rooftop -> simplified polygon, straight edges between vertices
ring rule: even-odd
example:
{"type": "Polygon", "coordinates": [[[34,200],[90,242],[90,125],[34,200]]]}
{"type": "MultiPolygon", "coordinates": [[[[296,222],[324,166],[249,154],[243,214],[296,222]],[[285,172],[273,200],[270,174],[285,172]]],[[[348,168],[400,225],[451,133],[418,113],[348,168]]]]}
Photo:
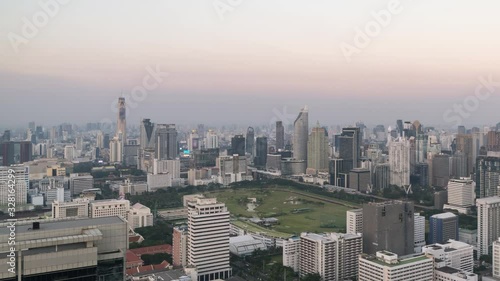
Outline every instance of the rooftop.
{"type": "MultiPolygon", "coordinates": [[[[59,219],[51,220],[53,219],[43,220],[35,220],[37,221],[40,222],[40,230],[32,230],[33,225],[31,224],[36,221],[19,221],[16,224],[16,234],[25,233],[29,231],[34,231],[41,232],[39,231],[57,230],[71,228],[81,228],[98,225],[102,225],[122,223],[126,222],[117,216],[112,217],[93,218],[71,219],[59,219]]],[[[9,235],[10,231],[7,227],[8,222],[3,222],[5,223],[0,223],[0,235],[9,235]]]]}
{"type": "Polygon", "coordinates": [[[435,218],[443,219],[448,218],[454,218],[458,217],[454,214],[450,212],[446,212],[446,213],[437,214],[430,217],[435,218]]]}

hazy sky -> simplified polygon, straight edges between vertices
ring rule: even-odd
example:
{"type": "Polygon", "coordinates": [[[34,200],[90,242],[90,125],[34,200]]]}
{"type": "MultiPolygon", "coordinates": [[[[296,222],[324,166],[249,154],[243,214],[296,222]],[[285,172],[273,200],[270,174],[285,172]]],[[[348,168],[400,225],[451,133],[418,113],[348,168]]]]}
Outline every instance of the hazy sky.
{"type": "MultiPolygon", "coordinates": [[[[285,113],[296,115],[304,103],[309,106],[311,123],[317,120],[326,125],[347,123],[362,120],[368,124],[393,124],[395,119],[413,120],[418,119],[424,124],[455,124],[442,115],[455,104],[470,102],[481,76],[500,82],[500,1],[428,0],[375,1],[295,0],[179,0],[175,1],[65,0],[66,4],[59,4],[54,0],[27,1],[19,0],[12,1],[2,0],[0,4],[0,127],[26,126],[31,119],[42,125],[51,125],[63,122],[96,122],[106,118],[116,120],[116,115],[110,105],[123,93],[134,106],[128,110],[128,123],[138,123],[141,117],[149,117],[159,123],[252,124],[269,123],[285,113]],[[151,86],[143,100],[130,97],[133,88],[142,84],[148,74],[147,67],[170,73],[159,85],[151,86]],[[374,19],[373,13],[392,16],[389,21],[386,16],[379,33],[372,33],[366,46],[355,44],[356,29],[364,30],[374,19]],[[343,42],[359,49],[347,61],[340,47],[343,42]],[[48,8],[52,15],[47,15],[40,3],[57,3],[48,8]],[[26,26],[34,23],[36,30],[29,33],[26,26]],[[397,7],[397,13],[391,13],[387,5],[397,7]]],[[[498,84],[490,90],[491,95],[478,103],[461,121],[468,126],[499,123],[500,88],[498,84]]]]}

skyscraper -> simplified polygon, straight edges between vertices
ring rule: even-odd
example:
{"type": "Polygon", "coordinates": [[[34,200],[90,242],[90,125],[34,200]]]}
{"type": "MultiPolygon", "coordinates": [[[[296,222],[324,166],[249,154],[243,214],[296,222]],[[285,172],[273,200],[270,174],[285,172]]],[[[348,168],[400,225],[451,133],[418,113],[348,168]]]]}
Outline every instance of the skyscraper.
{"type": "Polygon", "coordinates": [[[308,274],[318,273],[322,278],[322,280],[351,280],[357,276],[358,272],[358,257],[362,252],[362,238],[360,234],[348,234],[330,233],[324,234],[306,233],[301,233],[300,242],[299,274],[302,277],[308,274]]]}
{"type": "Polygon", "coordinates": [[[260,167],[265,167],[267,162],[268,145],[267,138],[268,137],[257,137],[256,142],[256,154],[254,162],[255,166],[260,167]]]}
{"type": "Polygon", "coordinates": [[[215,198],[204,199],[199,198],[194,201],[188,202],[188,234],[187,245],[188,251],[187,262],[196,269],[197,275],[197,281],[208,281],[218,279],[228,279],[231,275],[231,268],[229,262],[230,255],[229,248],[230,220],[230,214],[224,203],[218,203],[215,198]]]}
{"type": "Polygon", "coordinates": [[[319,122],[316,127],[313,128],[308,140],[307,163],[307,169],[313,169],[315,172],[320,171],[324,172],[328,170],[329,155],[328,151],[329,149],[328,142],[328,137],[325,128],[319,126],[319,122]]]}
{"type": "Polygon", "coordinates": [[[476,162],[476,190],[475,190],[477,198],[482,198],[494,196],[498,196],[498,187],[500,184],[500,157],[492,156],[478,156],[476,162]]]}
{"type": "Polygon", "coordinates": [[[217,133],[213,130],[209,129],[207,133],[206,134],[205,148],[208,149],[218,149],[219,147],[219,139],[217,133]]]}
{"type": "Polygon", "coordinates": [[[410,184],[410,148],[409,141],[404,138],[398,138],[398,139],[389,143],[389,152],[390,174],[390,183],[397,186],[401,187],[410,184]]]}
{"type": "Polygon", "coordinates": [[[253,157],[255,154],[255,135],[253,127],[248,127],[246,136],[245,151],[247,153],[252,155],[253,157]]]}
{"type": "Polygon", "coordinates": [[[153,124],[150,119],[143,119],[141,123],[140,130],[140,148],[143,149],[150,148],[154,148],[156,139],[155,136],[156,127],[154,122],[153,124]]]}
{"type": "Polygon", "coordinates": [[[169,160],[176,159],[178,155],[177,132],[175,124],[157,124],[156,129],[155,158],[159,160],[169,160]]]}
{"type": "Polygon", "coordinates": [[[307,147],[309,131],[308,126],[309,121],[308,120],[308,109],[306,105],[300,112],[294,123],[293,151],[293,155],[296,160],[301,160],[308,161],[307,154],[307,147]]]}
{"type": "Polygon", "coordinates": [[[348,173],[351,169],[360,167],[360,157],[361,159],[360,147],[362,142],[361,138],[360,129],[356,127],[350,127],[346,128],[343,128],[341,135],[337,137],[339,144],[339,158],[344,160],[344,172],[348,173]]]}
{"type": "Polygon", "coordinates": [[[283,149],[284,149],[285,144],[284,141],[284,127],[282,121],[276,121],[276,150],[283,149]]]}
{"type": "Polygon", "coordinates": [[[431,244],[438,243],[442,244],[448,242],[449,239],[458,240],[458,232],[459,226],[458,221],[458,217],[452,213],[448,212],[446,213],[438,214],[434,215],[429,218],[429,225],[430,229],[429,236],[429,243],[431,244]]]}
{"type": "Polygon", "coordinates": [[[500,278],[500,236],[497,241],[494,242],[493,247],[493,261],[492,268],[493,266],[492,274],[493,272],[493,277],[500,278]]]}
{"type": "MultiPolygon", "coordinates": [[[[239,156],[245,156],[245,137],[242,135],[235,135],[231,140],[231,155],[235,155],[236,154],[239,156]]],[[[253,139],[253,132],[251,135],[253,139]]],[[[253,147],[252,150],[253,152],[253,147]]]]}
{"type": "Polygon", "coordinates": [[[414,253],[414,207],[412,202],[400,201],[389,201],[380,203],[369,203],[363,205],[363,252],[369,254],[374,254],[378,251],[386,250],[401,255],[408,255],[414,253]]]}
{"type": "Polygon", "coordinates": [[[352,234],[363,233],[363,210],[361,209],[355,209],[353,210],[348,210],[346,213],[346,231],[348,234],[352,234]]]}
{"type": "Polygon", "coordinates": [[[29,141],[9,141],[1,143],[1,154],[3,157],[3,166],[7,166],[15,164],[21,164],[32,160],[32,143],[29,141]]]}
{"type": "Polygon", "coordinates": [[[488,255],[493,242],[500,237],[500,197],[496,196],[495,197],[481,198],[476,200],[478,225],[477,229],[478,229],[477,235],[478,243],[478,251],[479,255],[488,255]]]}
{"type": "Polygon", "coordinates": [[[118,114],[117,127],[116,134],[115,136],[119,138],[122,142],[122,144],[125,144],[127,139],[126,128],[126,107],[125,98],[121,96],[118,100],[118,114]]]}
{"type": "Polygon", "coordinates": [[[459,134],[456,138],[456,151],[462,152],[465,156],[466,160],[466,170],[467,176],[471,175],[473,172],[474,159],[473,158],[473,140],[472,135],[468,134],[459,134]]]}

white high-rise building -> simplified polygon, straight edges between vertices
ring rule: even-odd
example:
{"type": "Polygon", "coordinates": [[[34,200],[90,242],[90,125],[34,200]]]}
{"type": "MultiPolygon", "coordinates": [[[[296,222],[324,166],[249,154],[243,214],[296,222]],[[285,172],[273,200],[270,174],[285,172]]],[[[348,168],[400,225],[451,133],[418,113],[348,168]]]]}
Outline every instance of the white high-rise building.
{"type": "Polygon", "coordinates": [[[230,222],[230,214],[224,203],[217,203],[216,198],[200,198],[193,201],[187,202],[188,206],[188,264],[195,269],[197,277],[196,281],[207,281],[219,279],[226,279],[231,276],[232,272],[229,262],[230,255],[229,246],[230,222]]]}
{"type": "Polygon", "coordinates": [[[493,277],[500,278],[500,238],[499,236],[498,240],[493,243],[493,260],[492,269],[493,277]]]}
{"type": "Polygon", "coordinates": [[[114,139],[110,141],[110,146],[109,144],[110,150],[110,162],[113,163],[121,163],[123,158],[123,147],[122,143],[118,138],[114,138],[114,139]]]}
{"type": "Polygon", "coordinates": [[[422,252],[433,256],[434,258],[440,261],[436,260],[436,267],[442,267],[446,266],[469,272],[473,272],[474,260],[473,250],[473,246],[462,242],[453,240],[449,240],[449,242],[445,244],[435,244],[427,245],[422,248],[422,252]]]}
{"type": "Polygon", "coordinates": [[[299,271],[300,246],[300,237],[295,236],[283,241],[283,266],[289,267],[293,269],[295,273],[299,271]]]}
{"type": "Polygon", "coordinates": [[[73,146],[68,145],[64,147],[64,158],[69,161],[73,161],[73,160],[75,157],[75,150],[74,146],[73,146]]]}
{"type": "Polygon", "coordinates": [[[100,148],[100,149],[104,148],[104,135],[102,131],[100,131],[97,133],[96,140],[96,147],[100,148]]]}
{"type": "Polygon", "coordinates": [[[318,273],[322,278],[322,280],[347,280],[355,278],[358,273],[358,257],[362,252],[362,238],[361,234],[348,234],[330,233],[324,234],[302,233],[300,239],[299,275],[302,277],[306,275],[318,273]]]}
{"type": "Polygon", "coordinates": [[[216,132],[212,130],[208,130],[208,131],[206,134],[205,148],[209,149],[218,148],[219,148],[219,140],[218,136],[216,132]]]}
{"type": "Polygon", "coordinates": [[[10,201],[12,204],[12,199],[9,200],[9,198],[15,198],[15,205],[17,206],[27,204],[27,194],[29,187],[29,166],[19,165],[14,166],[0,166],[0,206],[7,206],[10,201]]]}
{"type": "Polygon", "coordinates": [[[425,217],[415,213],[414,218],[414,230],[415,236],[414,234],[415,253],[421,253],[422,251],[422,247],[426,245],[425,236],[425,217]]]}
{"type": "Polygon", "coordinates": [[[399,258],[397,254],[385,251],[380,251],[373,255],[366,255],[364,254],[359,257],[359,274],[358,281],[434,281],[434,261],[431,256],[419,255],[399,258]]]}
{"type": "Polygon", "coordinates": [[[450,209],[454,209],[462,213],[468,213],[468,209],[474,205],[476,195],[475,194],[475,183],[472,179],[468,178],[463,178],[459,179],[451,179],[448,183],[447,189],[448,191],[448,202],[444,207],[450,209]]]}
{"type": "Polygon", "coordinates": [[[478,241],[478,249],[479,255],[486,255],[490,254],[489,249],[493,242],[500,237],[500,197],[496,196],[494,197],[490,197],[477,199],[476,202],[478,217],[477,215],[478,223],[478,233],[477,237],[478,241]]]}
{"type": "Polygon", "coordinates": [[[363,210],[361,209],[356,209],[354,210],[348,210],[346,213],[346,232],[349,234],[354,234],[363,233],[363,210]]]}
{"type": "Polygon", "coordinates": [[[404,138],[399,138],[394,140],[389,143],[389,153],[390,175],[390,184],[395,185],[401,187],[410,184],[410,142],[404,138]]]}
{"type": "Polygon", "coordinates": [[[76,150],[81,151],[83,150],[83,137],[79,136],[77,138],[76,136],[75,144],[76,150]]]}

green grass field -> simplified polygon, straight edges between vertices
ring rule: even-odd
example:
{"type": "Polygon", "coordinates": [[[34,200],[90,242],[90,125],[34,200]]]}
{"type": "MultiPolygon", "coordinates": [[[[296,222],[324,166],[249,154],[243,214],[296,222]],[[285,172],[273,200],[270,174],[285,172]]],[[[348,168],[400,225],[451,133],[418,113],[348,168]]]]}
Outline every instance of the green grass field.
{"type": "MultiPolygon", "coordinates": [[[[216,197],[220,202],[224,202],[233,216],[250,218],[255,217],[263,218],[268,217],[274,217],[279,219],[280,224],[270,227],[272,231],[290,234],[298,234],[305,231],[314,232],[333,232],[346,229],[346,211],[351,208],[340,205],[321,201],[285,191],[270,189],[229,189],[226,190],[207,193],[206,197],[216,197]],[[252,211],[248,210],[247,205],[248,201],[247,198],[257,198],[258,203],[256,208],[252,211]]],[[[251,227],[256,225],[246,222],[251,227]]]]}

